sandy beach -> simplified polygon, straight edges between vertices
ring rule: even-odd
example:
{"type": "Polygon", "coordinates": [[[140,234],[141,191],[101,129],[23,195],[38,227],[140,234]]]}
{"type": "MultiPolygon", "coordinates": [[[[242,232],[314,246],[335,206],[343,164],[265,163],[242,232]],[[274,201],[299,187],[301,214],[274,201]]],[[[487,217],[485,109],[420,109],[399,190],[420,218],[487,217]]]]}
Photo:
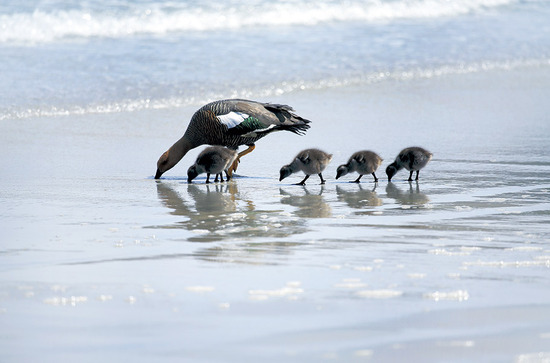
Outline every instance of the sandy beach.
{"type": "Polygon", "coordinates": [[[243,158],[236,177],[231,183],[204,185],[204,176],[187,185],[185,173],[202,147],[193,151],[159,181],[152,179],[159,155],[182,134],[191,115],[200,105],[159,110],[4,120],[0,125],[0,227],[2,234],[0,260],[0,362],[107,361],[272,362],[363,361],[390,362],[490,361],[497,362],[540,362],[550,360],[550,227],[550,177],[549,68],[521,68],[290,93],[259,100],[291,104],[299,114],[313,121],[306,136],[278,133],[259,141],[255,152],[243,158]],[[323,187],[312,176],[305,187],[295,186],[302,174],[278,182],[278,169],[306,147],[318,147],[335,155],[324,175],[328,182],[323,187]],[[407,183],[404,170],[389,184],[383,171],[401,148],[418,144],[432,151],[435,157],[420,174],[420,182],[407,183]],[[350,183],[355,174],[335,181],[336,167],[359,149],[371,149],[384,157],[377,186],[366,176],[361,184],[350,183]]]}

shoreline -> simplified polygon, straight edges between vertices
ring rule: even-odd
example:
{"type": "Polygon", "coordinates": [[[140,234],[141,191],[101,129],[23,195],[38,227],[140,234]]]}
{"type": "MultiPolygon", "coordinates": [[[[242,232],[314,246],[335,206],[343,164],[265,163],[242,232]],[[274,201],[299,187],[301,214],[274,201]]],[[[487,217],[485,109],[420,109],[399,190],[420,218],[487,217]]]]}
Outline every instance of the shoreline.
{"type": "Polygon", "coordinates": [[[466,77],[486,74],[534,72],[544,72],[550,70],[550,60],[545,58],[524,61],[516,60],[475,62],[471,64],[444,65],[438,68],[403,70],[396,70],[392,72],[384,72],[374,71],[369,74],[356,77],[349,77],[341,80],[329,79],[308,82],[298,81],[294,83],[285,81],[280,84],[274,84],[263,90],[254,89],[235,91],[227,95],[212,95],[201,97],[200,101],[193,97],[182,99],[173,98],[152,100],[148,99],[125,100],[108,104],[68,106],[54,106],[49,110],[44,110],[29,108],[23,111],[12,112],[19,117],[0,115],[0,121],[9,120],[50,118],[61,117],[81,117],[89,115],[104,115],[149,112],[167,112],[192,108],[198,109],[204,104],[220,99],[238,98],[262,100],[270,99],[289,98],[295,95],[322,92],[337,92],[338,90],[347,88],[366,89],[393,82],[404,83],[426,81],[457,77],[466,77]]]}

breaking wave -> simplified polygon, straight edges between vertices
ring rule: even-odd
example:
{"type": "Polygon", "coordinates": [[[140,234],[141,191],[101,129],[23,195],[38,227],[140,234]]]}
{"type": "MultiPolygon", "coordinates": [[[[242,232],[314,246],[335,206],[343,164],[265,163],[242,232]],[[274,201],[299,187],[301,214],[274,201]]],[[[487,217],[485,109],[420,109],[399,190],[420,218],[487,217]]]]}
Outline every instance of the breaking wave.
{"type": "Polygon", "coordinates": [[[2,14],[0,9],[0,43],[40,43],[72,39],[101,38],[117,38],[138,35],[161,35],[177,32],[197,32],[217,30],[300,25],[309,26],[333,22],[389,22],[401,19],[413,19],[457,16],[516,3],[518,0],[408,0],[386,1],[373,0],[367,1],[352,0],[343,2],[327,0],[312,2],[291,1],[269,2],[251,0],[237,3],[211,2],[164,2],[142,1],[121,6],[113,0],[106,1],[96,3],[88,1],[77,7],[68,8],[63,2],[48,8],[23,8],[10,14],[2,14]]]}
{"type": "Polygon", "coordinates": [[[62,107],[52,106],[20,109],[0,110],[0,121],[10,119],[22,119],[38,117],[48,117],[93,114],[102,114],[148,110],[170,109],[195,105],[197,107],[213,100],[229,98],[248,98],[265,99],[294,92],[373,84],[386,81],[406,81],[435,78],[456,75],[496,71],[508,71],[526,68],[539,67],[550,67],[550,59],[536,59],[532,60],[495,62],[485,62],[442,66],[437,68],[401,70],[397,70],[385,72],[375,72],[343,78],[331,78],[314,81],[308,81],[300,80],[247,88],[229,91],[204,93],[199,95],[151,99],[130,99],[109,103],[62,107]]]}

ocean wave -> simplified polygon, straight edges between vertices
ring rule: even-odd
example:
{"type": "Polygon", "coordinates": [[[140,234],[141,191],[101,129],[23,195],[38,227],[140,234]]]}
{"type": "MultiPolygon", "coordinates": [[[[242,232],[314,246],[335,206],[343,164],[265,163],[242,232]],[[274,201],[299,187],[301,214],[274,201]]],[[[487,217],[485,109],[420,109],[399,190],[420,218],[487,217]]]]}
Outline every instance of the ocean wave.
{"type": "Polygon", "coordinates": [[[63,107],[51,106],[29,107],[22,109],[0,110],[0,121],[12,119],[19,119],[94,114],[102,114],[151,110],[172,109],[190,106],[198,106],[217,99],[234,98],[244,98],[265,99],[295,92],[336,88],[342,87],[367,85],[387,81],[407,81],[436,78],[448,76],[497,71],[510,71],[531,68],[550,67],[550,59],[533,59],[496,62],[490,61],[465,64],[448,65],[435,68],[399,70],[367,73],[343,78],[330,78],[312,81],[299,80],[242,89],[199,94],[186,97],[173,97],[157,99],[131,99],[110,103],[63,107]]]}
{"type": "Polygon", "coordinates": [[[105,2],[92,6],[76,8],[64,8],[60,5],[49,8],[36,8],[31,11],[15,10],[7,14],[0,14],[0,43],[39,43],[78,38],[119,38],[143,34],[160,36],[169,33],[194,31],[198,32],[216,30],[283,26],[296,25],[310,26],[333,22],[363,22],[392,21],[402,19],[432,18],[448,16],[456,16],[516,3],[519,0],[401,0],[389,1],[371,0],[367,1],[351,0],[342,2],[327,0],[321,0],[313,3],[302,1],[286,1],[274,2],[249,0],[237,4],[233,2],[202,2],[198,4],[166,2],[146,2],[141,1],[136,4],[128,3],[121,7],[119,2],[113,3],[105,2]]]}

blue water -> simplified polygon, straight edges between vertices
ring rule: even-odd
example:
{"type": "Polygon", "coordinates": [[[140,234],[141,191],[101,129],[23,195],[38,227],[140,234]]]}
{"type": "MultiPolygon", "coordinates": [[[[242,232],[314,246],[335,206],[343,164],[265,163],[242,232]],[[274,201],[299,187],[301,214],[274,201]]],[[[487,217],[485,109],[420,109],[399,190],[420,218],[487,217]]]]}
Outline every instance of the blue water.
{"type": "Polygon", "coordinates": [[[523,67],[549,67],[550,61],[550,2],[534,0],[449,0],[344,1],[319,0],[312,4],[305,1],[206,1],[96,0],[73,2],[59,1],[7,0],[0,3],[0,120],[52,115],[129,111],[153,108],[169,108],[200,104],[213,98],[244,97],[259,99],[304,90],[405,79],[523,67]]]}
{"type": "Polygon", "coordinates": [[[161,362],[547,362],[550,358],[550,166],[547,153],[550,142],[550,1],[482,0],[304,1],[127,1],[2,0],[0,12],[0,362],[106,361],[161,362]],[[153,180],[158,157],[180,136],[193,112],[207,100],[236,96],[292,105],[298,114],[313,121],[305,136],[282,132],[267,136],[239,165],[238,176],[229,183],[205,185],[204,175],[188,185],[185,173],[202,147],[193,150],[159,180],[153,180]],[[334,155],[323,175],[328,182],[322,186],[314,175],[304,188],[294,185],[304,177],[298,173],[279,183],[279,169],[305,147],[318,147],[334,155]],[[388,184],[384,170],[403,146],[423,145],[435,155],[416,183],[403,170],[388,184]],[[375,150],[384,160],[376,186],[367,175],[361,184],[349,183],[357,174],[335,180],[336,170],[355,150],[375,150]]]}

